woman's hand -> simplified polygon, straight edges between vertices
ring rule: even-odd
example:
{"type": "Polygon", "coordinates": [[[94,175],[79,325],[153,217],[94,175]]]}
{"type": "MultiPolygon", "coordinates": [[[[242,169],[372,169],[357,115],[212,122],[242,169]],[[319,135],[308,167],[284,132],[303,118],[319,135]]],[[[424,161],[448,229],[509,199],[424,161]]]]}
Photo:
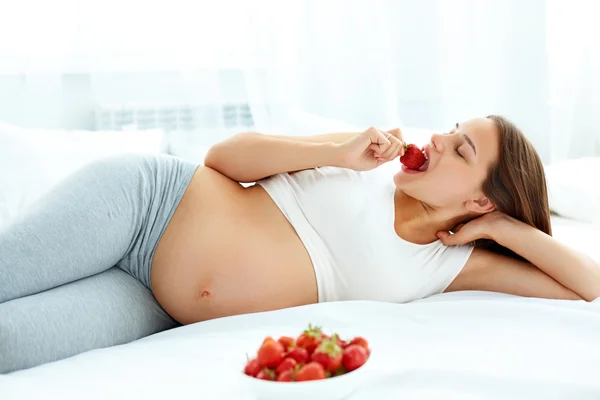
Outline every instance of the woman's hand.
{"type": "Polygon", "coordinates": [[[338,149],[342,167],[359,171],[365,171],[373,169],[404,154],[404,145],[401,131],[397,128],[389,131],[384,131],[374,128],[370,128],[365,131],[351,138],[340,145],[338,149]]]}
{"type": "Polygon", "coordinates": [[[446,231],[440,231],[436,234],[443,244],[448,246],[461,245],[473,242],[478,239],[493,239],[492,235],[495,229],[501,222],[509,218],[507,215],[498,211],[494,211],[485,214],[470,221],[465,224],[458,224],[453,230],[453,234],[446,231]]]}

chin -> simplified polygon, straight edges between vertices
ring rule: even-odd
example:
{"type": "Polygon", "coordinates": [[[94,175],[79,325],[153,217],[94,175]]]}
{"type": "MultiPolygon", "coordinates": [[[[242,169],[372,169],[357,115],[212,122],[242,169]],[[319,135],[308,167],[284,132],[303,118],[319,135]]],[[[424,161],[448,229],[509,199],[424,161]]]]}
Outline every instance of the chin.
{"type": "Polygon", "coordinates": [[[399,189],[404,189],[404,186],[405,182],[402,176],[402,171],[398,172],[394,175],[393,179],[395,186],[399,189]]]}
{"type": "Polygon", "coordinates": [[[395,187],[399,190],[408,195],[412,197],[414,197],[413,195],[415,190],[414,185],[411,184],[411,179],[407,179],[403,176],[402,172],[400,172],[395,175],[393,179],[395,187]]]}
{"type": "Polygon", "coordinates": [[[394,177],[394,183],[396,188],[401,191],[406,195],[419,201],[427,202],[432,195],[435,197],[435,190],[433,193],[426,182],[413,175],[406,174],[401,171],[397,173],[394,177]]]}
{"type": "Polygon", "coordinates": [[[421,179],[424,173],[408,173],[403,170],[399,170],[394,176],[393,180],[397,188],[404,190],[409,188],[421,179]]]}

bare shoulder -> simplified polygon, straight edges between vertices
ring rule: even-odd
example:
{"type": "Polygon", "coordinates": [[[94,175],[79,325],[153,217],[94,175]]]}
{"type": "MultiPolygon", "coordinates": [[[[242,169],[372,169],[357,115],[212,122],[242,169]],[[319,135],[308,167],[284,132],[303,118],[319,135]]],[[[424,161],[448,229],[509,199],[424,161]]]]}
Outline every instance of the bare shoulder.
{"type": "Polygon", "coordinates": [[[498,254],[479,248],[475,248],[472,252],[464,267],[455,279],[449,286],[446,291],[471,290],[477,290],[477,287],[481,286],[482,281],[489,272],[493,265],[497,265],[500,263],[508,261],[502,258],[507,258],[498,254]]]}
{"type": "Polygon", "coordinates": [[[503,255],[479,248],[474,248],[470,256],[465,265],[464,270],[470,271],[483,269],[487,267],[489,268],[493,263],[504,262],[508,261],[512,259],[503,255]]]}
{"type": "Polygon", "coordinates": [[[580,297],[553,279],[531,263],[485,250],[476,247],[462,270],[445,291],[479,290],[497,292],[529,297],[535,297],[561,299],[580,299],[580,297]]]}

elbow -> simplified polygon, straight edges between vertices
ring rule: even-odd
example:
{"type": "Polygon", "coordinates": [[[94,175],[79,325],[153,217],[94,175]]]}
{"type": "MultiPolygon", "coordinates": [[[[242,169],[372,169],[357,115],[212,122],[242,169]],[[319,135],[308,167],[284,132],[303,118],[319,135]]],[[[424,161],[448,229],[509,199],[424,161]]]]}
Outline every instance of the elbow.
{"type": "Polygon", "coordinates": [[[586,288],[578,292],[571,290],[570,291],[572,295],[565,298],[572,300],[582,300],[586,302],[592,302],[598,298],[600,298],[600,283],[592,287],[586,288]]]}
{"type": "Polygon", "coordinates": [[[600,293],[590,293],[592,294],[587,294],[580,296],[580,300],[584,300],[586,302],[592,302],[599,298],[600,298],[600,293]]]}
{"type": "Polygon", "coordinates": [[[204,158],[203,162],[204,166],[217,170],[218,170],[219,157],[220,149],[219,147],[220,143],[214,145],[210,147],[204,158]]]}
{"type": "Polygon", "coordinates": [[[599,286],[594,289],[596,290],[591,290],[590,293],[586,293],[586,294],[581,296],[583,300],[585,300],[587,302],[592,302],[600,298],[600,282],[596,285],[599,286]]]}
{"type": "Polygon", "coordinates": [[[241,132],[210,147],[204,158],[204,166],[212,169],[238,182],[255,182],[252,172],[248,170],[247,166],[251,163],[254,151],[253,148],[256,137],[262,135],[254,132],[241,132]]]}
{"type": "Polygon", "coordinates": [[[244,141],[249,136],[257,135],[252,132],[242,132],[213,145],[209,149],[204,158],[203,164],[207,167],[220,171],[223,167],[223,163],[229,159],[229,160],[235,157],[236,148],[240,147],[240,141],[244,141]]]}

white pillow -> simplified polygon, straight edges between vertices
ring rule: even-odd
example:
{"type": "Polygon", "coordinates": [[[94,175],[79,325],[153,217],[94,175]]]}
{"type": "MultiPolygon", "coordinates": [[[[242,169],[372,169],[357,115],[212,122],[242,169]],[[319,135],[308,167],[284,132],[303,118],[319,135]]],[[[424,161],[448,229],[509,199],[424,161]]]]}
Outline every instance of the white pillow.
{"type": "Polygon", "coordinates": [[[13,218],[20,214],[32,203],[55,184],[73,171],[95,159],[117,154],[137,152],[152,153],[162,152],[165,147],[163,141],[163,132],[159,130],[145,131],[70,131],[39,129],[27,129],[0,122],[0,228],[13,218]]]}
{"type": "Polygon", "coordinates": [[[561,162],[545,167],[549,194],[550,209],[559,215],[568,218],[593,223],[600,223],[600,157],[586,157],[561,162]]]}

